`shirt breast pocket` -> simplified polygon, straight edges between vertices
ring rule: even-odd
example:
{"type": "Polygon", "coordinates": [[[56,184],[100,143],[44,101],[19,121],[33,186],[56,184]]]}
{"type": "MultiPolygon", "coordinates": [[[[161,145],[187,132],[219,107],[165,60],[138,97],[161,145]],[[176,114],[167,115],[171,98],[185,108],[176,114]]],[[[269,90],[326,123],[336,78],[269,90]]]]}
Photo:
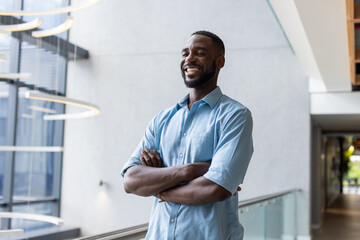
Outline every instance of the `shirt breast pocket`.
{"type": "Polygon", "coordinates": [[[204,132],[198,132],[200,133],[196,133],[192,134],[189,148],[190,152],[190,153],[193,157],[193,161],[196,162],[211,161],[213,154],[214,137],[212,133],[204,132]]]}

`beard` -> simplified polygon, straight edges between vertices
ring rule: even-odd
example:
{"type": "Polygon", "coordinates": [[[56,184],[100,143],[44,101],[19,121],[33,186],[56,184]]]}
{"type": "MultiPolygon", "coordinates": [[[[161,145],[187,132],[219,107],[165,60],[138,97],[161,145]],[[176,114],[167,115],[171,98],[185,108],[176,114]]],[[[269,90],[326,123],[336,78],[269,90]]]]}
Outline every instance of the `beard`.
{"type": "Polygon", "coordinates": [[[190,88],[194,88],[199,87],[205,84],[211,80],[215,75],[216,73],[216,63],[214,60],[212,67],[209,71],[203,73],[198,79],[191,81],[187,81],[186,78],[184,71],[181,71],[182,76],[184,80],[186,87],[190,88]]]}

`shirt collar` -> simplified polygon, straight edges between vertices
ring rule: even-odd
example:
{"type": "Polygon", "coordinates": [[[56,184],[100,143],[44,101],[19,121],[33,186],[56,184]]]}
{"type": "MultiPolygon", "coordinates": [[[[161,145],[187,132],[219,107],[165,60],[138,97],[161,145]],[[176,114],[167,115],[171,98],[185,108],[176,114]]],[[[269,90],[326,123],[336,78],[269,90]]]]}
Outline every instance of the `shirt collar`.
{"type": "MultiPolygon", "coordinates": [[[[199,101],[203,101],[206,103],[212,108],[214,108],[216,104],[222,95],[223,95],[221,90],[220,87],[217,86],[215,89],[208,94],[202,99],[199,101]]],[[[178,102],[176,106],[177,108],[177,109],[187,106],[189,94],[188,94],[178,102]]]]}

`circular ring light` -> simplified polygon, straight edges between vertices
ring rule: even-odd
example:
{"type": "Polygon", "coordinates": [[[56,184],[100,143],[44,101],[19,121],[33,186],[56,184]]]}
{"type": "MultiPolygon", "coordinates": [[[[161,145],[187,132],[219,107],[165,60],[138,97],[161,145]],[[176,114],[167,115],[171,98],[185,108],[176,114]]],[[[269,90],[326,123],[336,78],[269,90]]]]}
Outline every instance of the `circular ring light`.
{"type": "Polygon", "coordinates": [[[0,218],[14,218],[30,220],[41,221],[51,223],[59,226],[63,225],[64,222],[63,219],[57,217],[45,215],[35,214],[24,213],[16,212],[0,212],[0,218]]]}
{"type": "Polygon", "coordinates": [[[36,38],[45,37],[55,35],[59,33],[63,32],[69,29],[72,25],[74,20],[73,19],[70,15],[65,22],[53,28],[43,30],[35,31],[32,32],[32,36],[36,38]]]}
{"type": "Polygon", "coordinates": [[[0,79],[24,79],[29,78],[33,75],[30,73],[0,73],[0,79]]]}
{"type": "Polygon", "coordinates": [[[55,146],[11,146],[4,145],[0,146],[0,152],[3,151],[8,151],[25,152],[63,152],[63,147],[55,146]]]}
{"type": "Polygon", "coordinates": [[[37,100],[41,100],[46,101],[55,102],[59,103],[72,105],[81,107],[87,109],[87,111],[82,112],[78,113],[60,114],[48,115],[44,115],[44,120],[61,120],[74,119],[85,118],[95,116],[99,114],[100,112],[100,108],[95,105],[82,101],[65,97],[55,95],[45,94],[33,92],[26,92],[25,94],[25,98],[37,100]]]}
{"type": "Polygon", "coordinates": [[[0,30],[0,35],[4,36],[8,36],[12,33],[11,32],[1,29],[0,30]]]}
{"type": "Polygon", "coordinates": [[[13,229],[9,230],[0,230],[0,237],[8,237],[20,235],[24,234],[24,230],[22,229],[13,229]]]}
{"type": "Polygon", "coordinates": [[[0,30],[2,30],[12,32],[19,31],[23,31],[35,28],[42,24],[42,22],[43,22],[41,18],[37,18],[33,20],[32,21],[19,24],[7,25],[0,25],[0,30]]]}
{"type": "Polygon", "coordinates": [[[51,10],[33,11],[19,10],[21,11],[0,11],[0,16],[21,16],[40,15],[47,15],[65,13],[72,12],[78,10],[88,7],[98,2],[100,0],[89,0],[81,5],[75,6],[71,6],[55,9],[51,10]]]}

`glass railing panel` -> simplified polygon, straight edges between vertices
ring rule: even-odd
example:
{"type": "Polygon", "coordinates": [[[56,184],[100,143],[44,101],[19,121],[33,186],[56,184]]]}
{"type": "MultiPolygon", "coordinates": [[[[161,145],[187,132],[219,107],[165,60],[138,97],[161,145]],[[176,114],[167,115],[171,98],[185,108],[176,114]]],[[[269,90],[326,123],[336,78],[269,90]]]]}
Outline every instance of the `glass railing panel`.
{"type": "Polygon", "coordinates": [[[296,236],[296,196],[297,192],[293,192],[295,193],[288,194],[282,197],[283,211],[283,227],[282,240],[294,240],[296,236]]]}
{"type": "Polygon", "coordinates": [[[257,201],[254,204],[248,203],[245,206],[239,205],[239,220],[244,228],[244,240],[280,240],[295,240],[295,223],[296,215],[295,206],[296,194],[295,192],[281,196],[272,198],[262,201],[257,201]]]}
{"type": "MultiPolygon", "coordinates": [[[[296,196],[300,190],[292,190],[289,191],[261,197],[245,201],[239,203],[239,208],[238,213],[240,222],[244,228],[244,240],[296,240],[296,196]]],[[[147,227],[146,225],[142,225],[117,231],[110,233],[101,234],[96,236],[78,238],[77,240],[119,240],[130,239],[143,240],[146,233],[147,227]]]]}
{"type": "Polygon", "coordinates": [[[250,205],[239,209],[239,220],[241,224],[244,228],[244,239],[249,240],[263,240],[265,237],[265,225],[266,209],[263,205],[263,203],[257,203],[259,204],[250,205]]]}
{"type": "Polygon", "coordinates": [[[265,210],[266,214],[265,219],[265,239],[282,239],[283,227],[283,202],[281,198],[277,198],[269,200],[263,203],[265,210]]]}

